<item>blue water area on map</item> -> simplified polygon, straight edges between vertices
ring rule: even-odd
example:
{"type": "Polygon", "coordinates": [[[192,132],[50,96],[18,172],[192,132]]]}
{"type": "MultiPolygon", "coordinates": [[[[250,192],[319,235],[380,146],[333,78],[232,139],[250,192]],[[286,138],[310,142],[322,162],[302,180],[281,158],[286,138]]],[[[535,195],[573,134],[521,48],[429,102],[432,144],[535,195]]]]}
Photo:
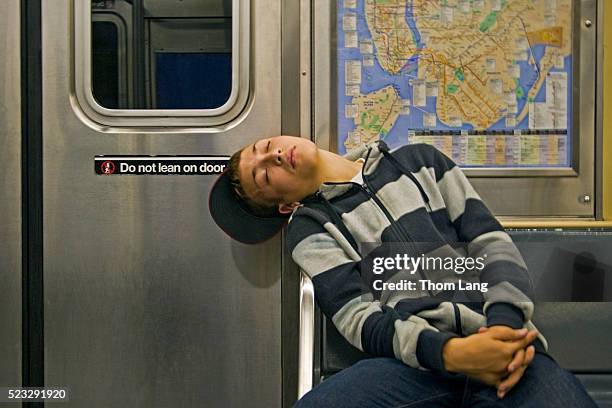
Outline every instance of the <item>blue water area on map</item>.
{"type": "MultiPolygon", "coordinates": [[[[345,95],[345,76],[344,65],[346,60],[364,60],[359,48],[344,48],[344,33],[342,27],[343,16],[347,13],[355,13],[357,18],[357,30],[359,42],[366,40],[372,41],[375,56],[378,55],[365,19],[364,0],[357,0],[357,9],[343,9],[343,1],[338,0],[337,27],[338,58],[337,62],[338,94],[338,153],[345,153],[344,142],[349,132],[355,128],[354,120],[345,117],[345,105],[350,104],[353,97],[345,95]]],[[[373,66],[364,66],[362,61],[362,82],[360,88],[361,94],[367,94],[392,85],[401,99],[413,100],[413,90],[409,81],[418,77],[418,55],[409,58],[398,74],[393,75],[384,70],[376,57],[373,66]]],[[[425,107],[416,107],[411,105],[409,115],[399,115],[396,122],[384,139],[391,147],[407,143],[408,130],[423,130],[423,113],[436,111],[436,97],[427,97],[425,107]]],[[[533,66],[527,61],[516,61],[520,68],[519,84],[523,89],[524,97],[517,99],[517,112],[521,112],[527,103],[527,93],[538,78],[538,67],[547,47],[543,44],[531,47],[530,52],[538,66],[533,66]]],[[[572,57],[565,57],[563,69],[552,68],[550,72],[566,72],[568,76],[568,119],[567,128],[568,132],[567,165],[571,156],[571,140],[572,94],[571,90],[572,78],[572,57]]],[[[406,22],[411,31],[413,40],[418,50],[425,47],[414,20],[412,0],[408,0],[406,11],[406,22]]],[[[449,127],[438,121],[432,130],[473,130],[473,125],[465,123],[461,128],[449,127]]],[[[546,98],[546,83],[544,82],[534,100],[536,102],[544,102],[546,98]]],[[[504,117],[488,128],[494,130],[507,129],[504,117]]],[[[528,114],[526,117],[512,129],[528,129],[528,114]]],[[[497,67],[501,70],[506,67],[497,67]]]]}
{"type": "Polygon", "coordinates": [[[414,2],[410,1],[406,8],[406,17],[407,23],[413,35],[413,39],[418,49],[422,49],[424,45],[421,41],[421,37],[419,32],[416,26],[416,23],[414,19],[413,8],[413,3],[414,2]]]}

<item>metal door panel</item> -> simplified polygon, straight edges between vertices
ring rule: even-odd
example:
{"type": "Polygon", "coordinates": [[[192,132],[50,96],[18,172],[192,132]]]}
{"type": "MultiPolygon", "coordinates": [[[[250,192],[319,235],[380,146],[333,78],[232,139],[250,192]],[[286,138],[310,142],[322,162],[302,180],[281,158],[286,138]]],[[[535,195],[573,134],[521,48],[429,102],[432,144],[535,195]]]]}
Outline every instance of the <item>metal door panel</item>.
{"type": "Polygon", "coordinates": [[[45,383],[71,387],[71,406],[103,407],[116,406],[147,407],[187,406],[264,407],[280,406],[281,392],[280,341],[280,296],[281,240],[277,238],[254,248],[231,242],[216,226],[208,214],[208,192],[215,178],[204,176],[95,176],[92,157],[98,154],[228,154],[257,138],[280,133],[280,5],[270,0],[252,2],[252,17],[256,31],[252,37],[252,99],[245,119],[224,133],[108,133],[102,133],[86,125],[73,108],[71,65],[71,1],[43,2],[43,81],[44,191],[45,383]]]}
{"type": "MultiPolygon", "coordinates": [[[[21,258],[21,130],[20,89],[20,29],[19,0],[5,0],[0,3],[0,52],[4,61],[0,66],[0,247],[0,335],[0,386],[21,386],[21,258]]],[[[21,405],[10,403],[6,407],[16,407],[21,405]]]]}

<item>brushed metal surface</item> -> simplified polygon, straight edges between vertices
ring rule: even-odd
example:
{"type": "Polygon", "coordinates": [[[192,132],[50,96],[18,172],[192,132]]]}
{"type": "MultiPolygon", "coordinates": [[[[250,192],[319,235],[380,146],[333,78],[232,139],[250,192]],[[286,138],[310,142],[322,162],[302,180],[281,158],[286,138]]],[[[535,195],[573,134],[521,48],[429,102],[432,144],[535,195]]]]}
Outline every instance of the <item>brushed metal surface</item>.
{"type": "MultiPolygon", "coordinates": [[[[0,367],[0,385],[5,386],[14,386],[21,385],[21,358],[22,354],[21,343],[21,216],[21,143],[20,68],[20,0],[5,0],[0,3],[0,52],[4,61],[0,66],[0,226],[0,293],[0,367]]],[[[19,407],[18,403],[7,403],[7,407],[19,407]]]]}
{"type": "Polygon", "coordinates": [[[312,33],[311,23],[312,19],[312,5],[310,0],[300,0],[299,3],[300,22],[299,26],[300,62],[300,91],[299,95],[300,105],[300,136],[312,139],[312,88],[313,68],[311,56],[312,50],[312,43],[311,39],[312,33]]]}
{"type": "Polygon", "coordinates": [[[336,37],[328,28],[333,25],[333,19],[335,15],[336,2],[325,0],[314,0],[313,5],[316,15],[313,24],[313,43],[317,45],[313,49],[313,58],[315,62],[313,66],[313,82],[312,86],[315,102],[313,108],[313,132],[316,144],[325,150],[337,151],[337,120],[326,120],[327,117],[334,117],[337,103],[335,90],[337,81],[335,52],[336,48],[336,37]]]}
{"type": "MultiPolygon", "coordinates": [[[[505,170],[465,169],[471,182],[494,214],[504,216],[535,217],[539,216],[594,217],[596,202],[584,203],[578,200],[584,193],[596,198],[595,179],[595,148],[596,130],[595,126],[596,94],[595,87],[597,46],[597,23],[587,27],[582,23],[586,19],[597,22],[597,0],[573,0],[574,18],[572,23],[574,67],[573,104],[573,131],[574,166],[565,170],[537,170],[537,177],[533,176],[534,170],[520,168],[505,170]]],[[[332,2],[331,9],[317,0],[314,12],[313,66],[318,79],[314,86],[315,97],[313,103],[314,136],[319,146],[333,149],[336,136],[337,89],[336,68],[335,52],[330,47],[336,47],[336,25],[335,8],[339,0],[332,2]],[[323,86],[328,86],[330,91],[322,90],[323,86]],[[332,64],[327,63],[331,58],[332,64]]]]}
{"type": "MultiPolygon", "coordinates": [[[[295,45],[299,43],[300,29],[300,3],[294,0],[281,0],[281,7],[281,99],[281,134],[286,135],[300,135],[301,124],[300,105],[302,97],[297,97],[300,93],[302,77],[300,70],[300,47],[295,45]]],[[[299,295],[300,275],[299,268],[293,261],[287,245],[283,245],[282,250],[283,263],[281,280],[282,284],[282,336],[282,407],[292,407],[297,399],[299,360],[299,295]]]]}
{"type": "Polygon", "coordinates": [[[252,2],[251,101],[243,120],[224,133],[193,129],[160,133],[99,131],[89,126],[74,109],[73,80],[70,45],[73,41],[70,0],[43,2],[44,155],[45,279],[45,383],[71,386],[71,401],[66,406],[81,407],[129,406],[134,407],[277,407],[281,402],[280,294],[281,242],[279,236],[259,246],[245,246],[231,241],[215,226],[208,212],[208,193],[215,177],[201,176],[95,176],[92,163],[95,154],[228,154],[258,138],[280,133],[280,5],[271,0],[252,2]]]}

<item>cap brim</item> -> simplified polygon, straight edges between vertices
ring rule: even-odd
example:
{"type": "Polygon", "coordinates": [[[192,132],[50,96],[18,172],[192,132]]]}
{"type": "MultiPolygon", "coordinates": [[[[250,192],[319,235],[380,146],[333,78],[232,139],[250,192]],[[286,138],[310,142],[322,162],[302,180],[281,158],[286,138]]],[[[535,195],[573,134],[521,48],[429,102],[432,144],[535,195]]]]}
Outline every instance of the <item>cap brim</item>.
{"type": "Polygon", "coordinates": [[[240,242],[247,244],[255,244],[263,242],[271,238],[278,233],[287,222],[288,217],[279,215],[278,216],[264,217],[252,214],[237,197],[234,192],[227,172],[223,172],[218,178],[211,190],[209,197],[209,209],[215,223],[228,235],[232,238],[240,242]]]}

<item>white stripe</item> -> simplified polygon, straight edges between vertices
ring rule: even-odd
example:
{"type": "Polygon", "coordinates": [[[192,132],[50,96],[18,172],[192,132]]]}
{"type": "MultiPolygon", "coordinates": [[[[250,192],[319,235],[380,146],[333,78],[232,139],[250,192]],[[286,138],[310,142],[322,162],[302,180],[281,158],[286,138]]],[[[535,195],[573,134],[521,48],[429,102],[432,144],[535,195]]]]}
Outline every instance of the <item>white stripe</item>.
{"type": "Polygon", "coordinates": [[[453,306],[451,302],[442,302],[434,309],[422,310],[416,313],[420,317],[425,319],[433,326],[442,331],[455,331],[455,314],[453,306]]]}
{"type": "Polygon", "coordinates": [[[427,329],[437,330],[424,319],[414,315],[412,315],[406,320],[396,320],[394,324],[395,332],[393,339],[393,348],[395,357],[411,367],[421,367],[421,366],[416,357],[416,350],[419,336],[422,330],[427,329]]]}
{"type": "Polygon", "coordinates": [[[345,252],[349,258],[356,262],[360,262],[362,258],[358,252],[353,248],[351,244],[348,240],[343,234],[335,225],[330,222],[326,222],[323,226],[328,232],[331,236],[340,246],[345,252]]]}
{"type": "Polygon", "coordinates": [[[477,332],[479,328],[486,325],[486,318],[481,314],[474,311],[466,306],[462,304],[456,304],[460,312],[461,322],[462,327],[463,331],[462,335],[469,335],[477,332]]]}
{"type": "Polygon", "coordinates": [[[366,176],[373,174],[376,170],[382,159],[385,156],[379,151],[377,146],[372,148],[372,149],[365,165],[366,166],[363,171],[366,176]]]}
{"type": "Polygon", "coordinates": [[[342,218],[347,228],[354,238],[357,243],[370,242],[381,243],[381,234],[390,224],[387,218],[377,206],[371,198],[369,200],[359,205],[349,212],[342,214],[342,218]]]}
{"type": "Polygon", "coordinates": [[[490,232],[484,233],[474,238],[468,246],[468,249],[470,252],[474,250],[479,247],[483,247],[492,242],[498,241],[511,243],[513,242],[509,235],[504,231],[492,231],[490,232]]]}
{"type": "Polygon", "coordinates": [[[498,302],[511,304],[520,309],[523,313],[525,322],[533,317],[534,306],[533,302],[521,291],[507,281],[504,281],[490,288],[483,295],[486,301],[483,308],[483,312],[486,314],[488,308],[493,304],[498,302]]]}
{"type": "Polygon", "coordinates": [[[466,201],[471,198],[480,199],[479,195],[476,192],[458,166],[446,172],[438,183],[439,190],[440,190],[444,199],[451,221],[453,222],[464,213],[466,201]]]}
{"type": "Polygon", "coordinates": [[[386,183],[382,188],[378,190],[377,194],[389,212],[396,221],[404,214],[412,212],[417,209],[424,207],[423,199],[415,183],[405,176],[401,176],[399,179],[393,182],[386,183]]]}
{"type": "Polygon", "coordinates": [[[332,321],[341,334],[354,346],[363,351],[361,340],[361,335],[364,323],[369,316],[376,312],[381,312],[379,301],[371,302],[365,301],[361,295],[348,302],[333,316],[332,321]]]}
{"type": "Polygon", "coordinates": [[[353,262],[332,236],[325,232],[311,235],[299,242],[292,252],[292,258],[311,279],[318,275],[331,269],[347,263],[353,262]]]}
{"type": "Polygon", "coordinates": [[[528,269],[521,254],[512,241],[509,235],[504,231],[493,231],[482,234],[475,238],[472,242],[468,244],[468,250],[472,258],[480,257],[484,257],[486,253],[485,265],[498,261],[508,261],[516,264],[526,270],[528,269]]]}
{"type": "Polygon", "coordinates": [[[443,208],[446,206],[438,188],[436,181],[435,174],[435,169],[432,167],[422,167],[418,172],[412,173],[423,188],[430,200],[430,205],[432,212],[443,208]]]}

